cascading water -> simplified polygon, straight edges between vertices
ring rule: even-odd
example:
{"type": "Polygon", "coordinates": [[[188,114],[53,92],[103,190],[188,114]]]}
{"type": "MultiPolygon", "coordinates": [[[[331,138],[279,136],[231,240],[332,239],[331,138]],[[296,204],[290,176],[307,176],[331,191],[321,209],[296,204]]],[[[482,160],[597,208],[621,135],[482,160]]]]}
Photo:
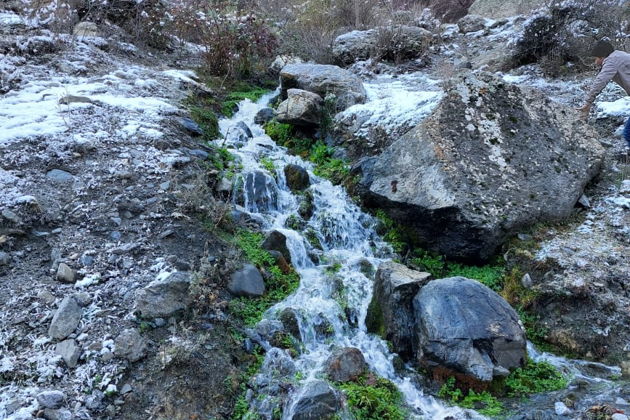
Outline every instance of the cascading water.
{"type": "MultiPolygon", "coordinates": [[[[299,373],[300,380],[283,407],[283,419],[290,419],[304,384],[323,376],[324,363],[336,347],[355,347],[360,349],[373,372],[393,382],[403,394],[410,413],[410,418],[443,419],[484,418],[475,412],[448,406],[423,392],[416,380],[394,368],[394,354],[388,349],[387,342],[366,332],[365,319],[372,292],[372,281],[364,273],[376,267],[391,256],[391,251],[375,231],[375,220],[356,206],[341,187],[332,185],[328,180],[315,176],[311,164],[288,154],[285,149],[276,145],[254,121],[255,114],[268,103],[273,94],[268,94],[257,103],[245,101],[240,104],[239,110],[231,119],[220,121],[220,128],[226,139],[218,142],[228,147],[241,161],[243,169],[234,195],[236,204],[253,219],[260,221],[265,231],[278,230],[286,236],[292,262],[301,279],[299,289],[267,311],[264,318],[274,320],[284,309],[291,308],[297,315],[303,350],[292,362],[299,373]],[[298,213],[299,200],[287,186],[283,168],[289,164],[295,164],[307,169],[310,179],[314,210],[305,230],[297,231],[286,227],[287,218],[298,213]],[[270,174],[261,163],[262,157],[271,160],[275,167],[275,174],[270,174]],[[321,250],[316,249],[304,235],[307,230],[321,243],[321,250]],[[251,129],[253,137],[247,138],[243,123],[251,129]],[[343,302],[340,301],[339,290],[343,290],[343,302]]],[[[547,360],[573,376],[580,375],[591,379],[578,364],[539,353],[532,346],[528,353],[535,359],[547,360]]],[[[275,363],[273,359],[289,358],[279,349],[268,349],[265,363],[275,363]]]]}

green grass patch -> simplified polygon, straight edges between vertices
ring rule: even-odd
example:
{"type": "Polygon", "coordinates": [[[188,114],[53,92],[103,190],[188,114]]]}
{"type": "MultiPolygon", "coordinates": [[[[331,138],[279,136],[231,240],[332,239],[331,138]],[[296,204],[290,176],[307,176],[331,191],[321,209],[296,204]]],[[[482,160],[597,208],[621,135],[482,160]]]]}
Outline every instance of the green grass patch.
{"type": "Polygon", "coordinates": [[[504,408],[501,402],[487,391],[478,393],[471,389],[465,396],[462,390],[456,387],[455,378],[451,377],[444,383],[438,393],[439,397],[461,407],[469,409],[473,409],[486,416],[498,416],[502,414],[504,408]]]}
{"type": "Polygon", "coordinates": [[[276,303],[284,299],[296,290],[299,285],[299,276],[294,270],[286,274],[276,265],[273,255],[260,247],[264,239],[264,234],[242,230],[236,233],[235,242],[243,251],[247,260],[269,275],[265,282],[266,290],[263,296],[255,298],[236,298],[231,300],[229,306],[231,314],[240,319],[248,326],[253,326],[261,320],[264,312],[276,303]]]}
{"type": "Polygon", "coordinates": [[[205,107],[200,105],[194,105],[189,107],[189,111],[192,119],[197,123],[203,132],[203,139],[207,141],[211,141],[221,137],[217,116],[213,110],[209,107],[205,107]]]}
{"type": "Polygon", "coordinates": [[[268,158],[264,157],[260,159],[260,163],[263,167],[265,169],[272,174],[275,174],[275,166],[272,160],[268,158]]]}
{"type": "Polygon", "coordinates": [[[568,384],[568,379],[563,376],[555,367],[546,362],[534,362],[531,358],[523,368],[519,368],[512,372],[505,380],[505,388],[509,397],[520,397],[536,393],[552,391],[566,388],[568,384]]]}
{"type": "Polygon", "coordinates": [[[221,113],[228,118],[232,116],[238,109],[238,103],[246,99],[248,99],[254,102],[258,101],[263,95],[270,92],[270,90],[266,88],[255,86],[245,83],[239,83],[233,87],[233,90],[227,94],[225,100],[222,101],[221,106],[221,113]]]}
{"type": "Polygon", "coordinates": [[[279,145],[287,148],[290,154],[297,155],[314,163],[315,167],[314,171],[315,175],[328,179],[334,184],[341,184],[350,181],[349,167],[348,163],[344,160],[333,157],[335,149],[327,145],[320,140],[315,141],[297,136],[295,129],[292,125],[279,123],[276,121],[272,121],[265,124],[264,128],[268,136],[279,145]]]}
{"type": "Polygon", "coordinates": [[[406,417],[406,412],[402,407],[402,395],[391,381],[371,375],[367,375],[359,378],[354,382],[345,383],[338,386],[346,395],[349,410],[356,420],[404,420],[406,417]]]}

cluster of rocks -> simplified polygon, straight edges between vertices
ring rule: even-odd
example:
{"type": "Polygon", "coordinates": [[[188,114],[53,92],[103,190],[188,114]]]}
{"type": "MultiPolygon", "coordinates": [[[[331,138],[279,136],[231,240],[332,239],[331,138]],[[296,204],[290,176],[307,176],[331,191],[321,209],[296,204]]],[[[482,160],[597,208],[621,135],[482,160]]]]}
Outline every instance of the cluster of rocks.
{"type": "Polygon", "coordinates": [[[414,362],[434,373],[438,377],[446,372],[468,379],[471,384],[489,382],[498,377],[505,377],[514,369],[523,366],[526,361],[526,339],[523,327],[516,312],[503,298],[479,282],[460,277],[432,280],[428,274],[413,271],[395,262],[382,263],[376,274],[374,293],[368,311],[366,325],[369,331],[378,334],[392,343],[394,350],[405,360],[414,362]]]}

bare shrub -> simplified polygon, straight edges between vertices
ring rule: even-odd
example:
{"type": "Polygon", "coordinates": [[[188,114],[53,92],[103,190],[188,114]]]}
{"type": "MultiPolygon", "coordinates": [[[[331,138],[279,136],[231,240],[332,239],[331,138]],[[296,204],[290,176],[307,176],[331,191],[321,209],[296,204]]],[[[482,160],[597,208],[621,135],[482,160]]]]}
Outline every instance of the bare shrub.
{"type": "Polygon", "coordinates": [[[467,14],[470,7],[474,2],[476,0],[420,0],[419,4],[423,7],[427,7],[431,9],[436,17],[443,22],[451,23],[455,22],[467,14]]]}
{"type": "Polygon", "coordinates": [[[515,67],[532,63],[540,63],[544,71],[553,76],[569,70],[564,64],[571,62],[575,65],[570,69],[582,70],[590,64],[589,52],[591,46],[599,39],[610,39],[617,48],[627,47],[628,37],[623,28],[624,22],[617,19],[612,19],[611,16],[623,16],[623,11],[618,0],[587,0],[566,2],[554,0],[549,2],[547,12],[534,17],[526,27],[521,38],[516,46],[516,51],[511,60],[510,66],[515,67]]]}

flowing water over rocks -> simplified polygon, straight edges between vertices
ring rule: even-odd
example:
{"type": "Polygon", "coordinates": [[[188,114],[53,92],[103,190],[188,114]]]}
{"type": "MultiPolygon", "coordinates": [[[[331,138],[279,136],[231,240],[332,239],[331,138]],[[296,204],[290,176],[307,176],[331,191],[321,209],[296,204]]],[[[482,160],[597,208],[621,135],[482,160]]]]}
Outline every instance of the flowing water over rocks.
{"type": "MultiPolygon", "coordinates": [[[[240,159],[244,169],[235,183],[233,195],[239,211],[258,221],[265,232],[277,231],[286,236],[291,259],[301,279],[298,290],[268,311],[251,335],[262,342],[267,351],[264,363],[259,373],[250,382],[251,388],[247,398],[251,408],[266,419],[282,410],[284,419],[301,418],[321,418],[334,413],[342,406],[338,392],[322,381],[326,374],[326,361],[345,347],[353,347],[361,351],[371,371],[395,383],[404,396],[411,418],[443,419],[484,418],[473,411],[448,406],[423,391],[422,377],[410,368],[401,366],[385,341],[375,335],[367,333],[365,320],[372,292],[374,270],[394,255],[375,231],[376,221],[354,204],[343,188],[315,175],[311,164],[287,153],[284,148],[277,146],[254,121],[255,114],[266,105],[274,94],[269,94],[256,104],[246,101],[240,104],[240,109],[231,119],[219,122],[227,141],[218,140],[240,159]],[[314,212],[301,231],[287,228],[287,220],[298,213],[302,196],[291,192],[287,185],[284,168],[289,165],[297,165],[307,169],[311,184],[307,191],[313,194],[314,212]],[[288,352],[272,346],[269,338],[282,329],[300,336],[299,354],[292,360],[288,352]],[[246,144],[235,142],[229,134],[242,122],[250,126],[253,136],[246,144]],[[260,162],[262,158],[273,161],[275,170],[272,175],[260,162]],[[312,245],[305,232],[313,232],[322,249],[312,245]]],[[[529,353],[534,360],[547,360],[573,378],[570,390],[582,395],[593,393],[593,402],[603,395],[612,398],[620,390],[608,378],[618,376],[618,369],[591,363],[569,360],[537,352],[530,344],[529,353]]],[[[538,409],[554,414],[554,402],[558,401],[561,391],[551,395],[538,396],[530,402],[538,409]]],[[[521,412],[518,402],[514,408],[521,412]]]]}

